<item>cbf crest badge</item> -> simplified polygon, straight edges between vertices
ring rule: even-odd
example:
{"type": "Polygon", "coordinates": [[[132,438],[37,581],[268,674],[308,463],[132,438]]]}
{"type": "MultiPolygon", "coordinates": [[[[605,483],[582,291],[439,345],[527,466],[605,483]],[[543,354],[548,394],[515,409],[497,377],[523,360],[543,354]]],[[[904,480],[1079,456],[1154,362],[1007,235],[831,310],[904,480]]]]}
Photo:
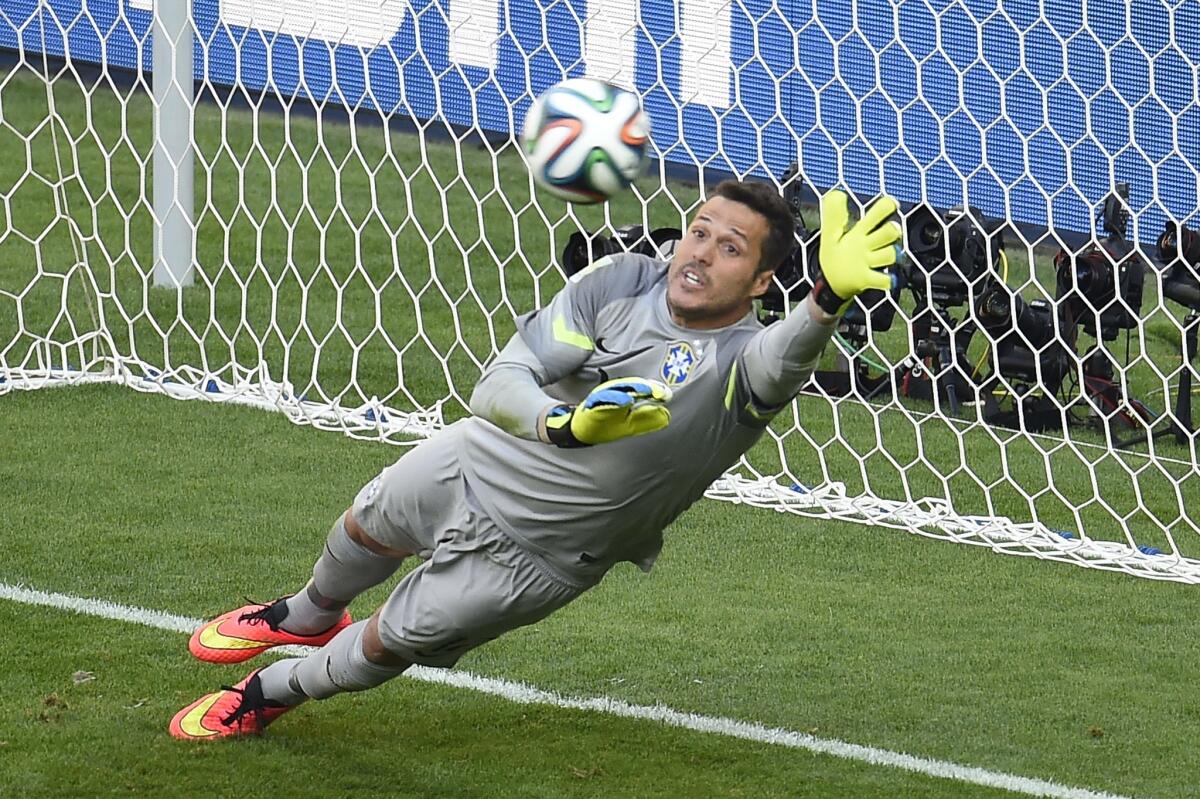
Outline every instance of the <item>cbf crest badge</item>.
{"type": "Polygon", "coordinates": [[[677,386],[683,384],[687,379],[698,358],[690,345],[685,342],[675,342],[669,346],[660,371],[665,382],[670,386],[677,386]]]}

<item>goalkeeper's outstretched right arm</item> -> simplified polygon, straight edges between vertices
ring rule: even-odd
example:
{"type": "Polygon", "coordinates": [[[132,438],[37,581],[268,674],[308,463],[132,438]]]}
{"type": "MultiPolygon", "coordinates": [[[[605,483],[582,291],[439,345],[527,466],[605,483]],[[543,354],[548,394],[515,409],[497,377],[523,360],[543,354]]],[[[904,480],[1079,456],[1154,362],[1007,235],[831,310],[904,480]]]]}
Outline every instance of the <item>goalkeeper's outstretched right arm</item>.
{"type": "Polygon", "coordinates": [[[833,189],[822,198],[819,262],[822,271],[804,304],[785,319],[770,326],[751,341],[744,353],[745,369],[755,398],[764,406],[779,406],[794,397],[812,372],[841,315],[856,295],[870,288],[891,288],[886,268],[894,264],[898,254],[895,244],[902,237],[899,225],[888,218],[897,211],[896,201],[886,195],[870,205],[856,224],[848,228],[849,216],[846,193],[833,189]]]}

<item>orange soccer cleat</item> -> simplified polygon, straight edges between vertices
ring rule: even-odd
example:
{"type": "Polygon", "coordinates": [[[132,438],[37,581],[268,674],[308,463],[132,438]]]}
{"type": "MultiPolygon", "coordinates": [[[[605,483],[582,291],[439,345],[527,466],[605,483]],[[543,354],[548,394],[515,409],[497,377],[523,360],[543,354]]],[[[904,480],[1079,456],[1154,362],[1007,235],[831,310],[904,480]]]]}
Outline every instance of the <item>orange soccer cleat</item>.
{"type": "Polygon", "coordinates": [[[251,673],[235,686],[223,686],[221,690],[206,695],[179,711],[172,719],[168,730],[173,737],[183,740],[207,740],[260,734],[266,726],[293,707],[264,699],[258,669],[251,673]]]}
{"type": "Polygon", "coordinates": [[[287,615],[286,597],[269,604],[251,604],[228,612],[200,626],[189,639],[189,651],[200,660],[216,663],[238,663],[249,659],[273,647],[284,645],[322,646],[352,622],[348,611],[329,629],[313,635],[294,634],[281,629],[280,625],[287,615]]]}

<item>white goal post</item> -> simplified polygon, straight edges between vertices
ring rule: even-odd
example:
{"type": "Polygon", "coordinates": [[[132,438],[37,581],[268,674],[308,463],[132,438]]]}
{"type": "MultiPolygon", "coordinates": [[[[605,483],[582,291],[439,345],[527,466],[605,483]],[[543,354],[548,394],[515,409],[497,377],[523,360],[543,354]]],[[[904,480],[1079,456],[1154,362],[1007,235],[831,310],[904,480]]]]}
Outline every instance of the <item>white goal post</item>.
{"type": "Polygon", "coordinates": [[[1200,6],[1151,0],[1136,5],[979,0],[759,1],[354,0],[268,3],[250,0],[11,0],[0,16],[0,393],[102,381],[183,398],[252,404],[345,434],[408,444],[460,416],[479,371],[512,332],[514,316],[543,304],[563,283],[563,253],[573,232],[609,238],[624,226],[679,227],[713,181],[729,174],[774,180],[802,206],[835,185],[864,201],[884,191],[903,202],[908,246],[906,286],[836,338],[813,385],[710,496],[802,515],[844,519],[1154,579],[1200,582],[1200,464],[1190,411],[1200,290],[1200,238],[1190,239],[1200,195],[1200,6]],[[570,207],[534,192],[513,137],[533,96],[567,76],[605,78],[638,92],[652,121],[655,161],[631,193],[599,208],[570,207]]]}

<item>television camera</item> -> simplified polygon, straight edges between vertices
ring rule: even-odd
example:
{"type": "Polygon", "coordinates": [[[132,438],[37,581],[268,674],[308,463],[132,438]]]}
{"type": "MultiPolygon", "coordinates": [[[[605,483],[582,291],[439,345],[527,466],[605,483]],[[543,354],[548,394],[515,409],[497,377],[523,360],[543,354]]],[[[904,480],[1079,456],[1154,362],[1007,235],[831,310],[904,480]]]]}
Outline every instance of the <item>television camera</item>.
{"type": "Polygon", "coordinates": [[[1056,298],[1063,330],[1073,347],[1078,342],[1076,326],[1095,339],[1095,345],[1078,353],[1082,394],[1102,424],[1134,427],[1145,421],[1149,413],[1141,402],[1124,396],[1121,387],[1114,379],[1116,358],[1102,345],[1102,341],[1114,341],[1122,330],[1128,331],[1140,328],[1144,285],[1149,264],[1126,236],[1130,218],[1130,184],[1118,183],[1113,191],[1103,202],[1097,215],[1097,227],[1104,231],[1105,237],[1087,242],[1077,250],[1061,249],[1054,259],[1056,274],[1056,298]]]}
{"type": "Polygon", "coordinates": [[[1178,444],[1185,445],[1194,434],[1191,403],[1193,372],[1192,363],[1198,358],[1197,333],[1200,328],[1200,235],[1181,224],[1168,221],[1157,241],[1157,255],[1164,268],[1160,275],[1163,296],[1189,309],[1183,321],[1183,343],[1182,362],[1173,417],[1169,418],[1166,427],[1158,431],[1151,431],[1119,444],[1124,447],[1144,442],[1149,439],[1172,435],[1178,444]]]}
{"type": "Polygon", "coordinates": [[[945,398],[951,414],[957,415],[961,398],[974,396],[977,376],[969,364],[966,352],[978,327],[969,314],[962,314],[956,309],[973,306],[981,292],[996,282],[997,268],[1003,257],[1003,231],[998,223],[986,221],[977,209],[960,206],[939,214],[927,205],[920,205],[910,211],[906,220],[906,248],[910,258],[907,265],[905,281],[916,302],[912,324],[913,358],[903,367],[900,383],[901,392],[909,396],[926,399],[945,398]]]}
{"type": "Polygon", "coordinates": [[[1057,300],[1067,325],[1080,324],[1086,333],[1100,340],[1115,340],[1119,330],[1131,330],[1140,326],[1140,313],[1147,264],[1125,235],[1129,220],[1129,183],[1118,183],[1114,193],[1105,200],[1100,216],[1106,238],[1085,244],[1077,253],[1062,249],[1055,257],[1057,300]]]}

